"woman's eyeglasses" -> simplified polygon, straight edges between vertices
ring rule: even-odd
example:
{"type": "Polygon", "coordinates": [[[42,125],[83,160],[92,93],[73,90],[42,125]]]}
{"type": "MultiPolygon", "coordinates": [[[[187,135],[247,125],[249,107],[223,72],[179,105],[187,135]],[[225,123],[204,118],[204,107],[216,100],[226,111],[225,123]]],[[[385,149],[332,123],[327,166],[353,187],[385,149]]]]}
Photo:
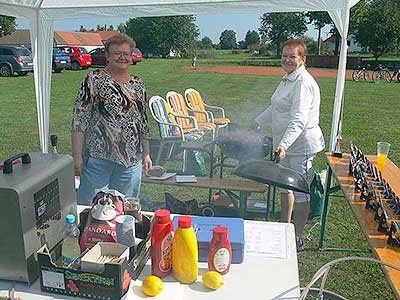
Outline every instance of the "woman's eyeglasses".
{"type": "Polygon", "coordinates": [[[118,57],[122,56],[126,58],[132,58],[132,54],[131,52],[127,53],[129,52],[111,52],[112,55],[116,57],[118,57]]]}

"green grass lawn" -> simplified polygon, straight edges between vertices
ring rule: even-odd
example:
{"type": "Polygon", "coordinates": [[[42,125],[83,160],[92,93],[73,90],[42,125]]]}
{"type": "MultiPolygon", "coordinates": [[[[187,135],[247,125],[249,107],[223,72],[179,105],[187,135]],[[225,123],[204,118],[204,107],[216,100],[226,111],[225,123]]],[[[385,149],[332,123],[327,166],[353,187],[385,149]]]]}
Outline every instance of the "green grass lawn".
{"type": "MultiPolygon", "coordinates": [[[[190,65],[190,60],[172,60],[150,59],[132,67],[131,72],[140,76],[145,81],[149,97],[155,95],[165,96],[168,91],[173,90],[183,93],[186,88],[192,87],[198,89],[209,104],[219,105],[225,108],[227,116],[240,127],[244,128],[249,126],[256,115],[268,106],[270,97],[280,81],[280,77],[186,72],[181,67],[190,65]]],[[[367,154],[375,154],[377,141],[387,141],[393,144],[389,156],[398,166],[400,163],[399,145],[400,129],[397,118],[400,114],[400,83],[385,83],[355,82],[347,80],[345,90],[343,132],[343,145],[347,150],[351,140],[367,154]]],[[[0,110],[1,120],[0,133],[1,139],[0,156],[1,160],[22,151],[40,151],[39,142],[33,74],[23,77],[0,78],[0,110]]],[[[344,264],[332,270],[328,280],[328,288],[350,299],[395,299],[378,266],[359,262],[344,264]]],[[[50,120],[50,134],[58,134],[59,153],[71,153],[70,124],[73,104],[80,84],[88,70],[80,71],[65,71],[60,74],[53,74],[52,81],[50,120]]],[[[368,249],[367,243],[346,202],[343,198],[338,197],[333,200],[328,221],[326,240],[326,246],[368,249]]],[[[336,258],[353,255],[347,252],[318,252],[319,225],[309,224],[306,229],[309,237],[305,244],[307,249],[298,255],[301,287],[307,283],[317,269],[327,262],[336,258]]],[[[321,126],[328,145],[331,125],[336,80],[327,78],[317,78],[321,91],[321,126]]],[[[167,189],[144,186],[141,195],[149,195],[152,199],[162,201],[164,191],[169,190],[177,197],[183,199],[195,198],[200,201],[205,201],[207,193],[185,189],[167,189]]],[[[321,169],[327,165],[323,155],[319,154],[314,168],[321,169]]],[[[220,64],[218,59],[207,60],[198,59],[199,65],[208,64],[220,64]]],[[[154,137],[158,137],[158,130],[155,123],[151,120],[151,132],[154,137]]],[[[372,253],[357,253],[357,255],[372,256],[372,253]]],[[[232,56],[221,63],[231,63],[232,56]]],[[[265,132],[269,135],[270,129],[266,128],[265,132]]]]}

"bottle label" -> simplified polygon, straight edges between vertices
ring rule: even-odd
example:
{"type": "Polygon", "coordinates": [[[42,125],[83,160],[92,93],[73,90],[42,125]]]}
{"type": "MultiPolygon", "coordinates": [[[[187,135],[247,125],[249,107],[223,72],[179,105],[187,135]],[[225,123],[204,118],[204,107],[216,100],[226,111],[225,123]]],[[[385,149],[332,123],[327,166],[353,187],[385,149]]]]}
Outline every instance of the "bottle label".
{"type": "Polygon", "coordinates": [[[79,256],[74,257],[70,257],[62,256],[62,263],[63,267],[68,267],[73,261],[79,257],[79,256]]]}
{"type": "Polygon", "coordinates": [[[170,271],[171,267],[172,257],[172,253],[173,233],[169,232],[163,239],[161,243],[161,258],[159,264],[159,268],[162,272],[166,272],[170,271]]]}
{"type": "Polygon", "coordinates": [[[227,268],[229,266],[230,258],[230,254],[227,248],[221,248],[215,253],[214,257],[213,262],[215,268],[217,272],[224,272],[227,268]]]}

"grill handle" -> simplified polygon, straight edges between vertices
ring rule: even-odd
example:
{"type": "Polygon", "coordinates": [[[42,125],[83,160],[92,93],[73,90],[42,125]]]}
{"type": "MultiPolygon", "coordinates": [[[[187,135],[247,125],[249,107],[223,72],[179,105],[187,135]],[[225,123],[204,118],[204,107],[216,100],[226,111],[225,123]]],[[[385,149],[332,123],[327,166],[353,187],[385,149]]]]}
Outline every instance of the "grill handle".
{"type": "Polygon", "coordinates": [[[274,151],[272,155],[272,161],[276,163],[278,163],[280,161],[279,154],[280,156],[280,151],[274,151]]]}
{"type": "Polygon", "coordinates": [[[31,158],[29,154],[30,153],[20,153],[4,161],[3,170],[3,174],[11,174],[13,171],[13,162],[18,159],[21,158],[23,164],[27,164],[31,163],[31,158]]]}

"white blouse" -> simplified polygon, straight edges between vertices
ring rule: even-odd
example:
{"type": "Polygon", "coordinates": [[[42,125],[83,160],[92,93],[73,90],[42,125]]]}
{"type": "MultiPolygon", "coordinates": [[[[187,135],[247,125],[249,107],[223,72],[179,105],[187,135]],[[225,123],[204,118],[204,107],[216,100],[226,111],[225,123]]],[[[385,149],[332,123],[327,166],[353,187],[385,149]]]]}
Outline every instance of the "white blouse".
{"type": "Polygon", "coordinates": [[[287,155],[313,154],[322,151],[325,147],[323,135],[319,123],[320,91],[317,83],[303,65],[293,72],[285,75],[271,98],[271,105],[254,120],[260,125],[267,123],[272,123],[272,133],[274,146],[283,145],[287,151],[287,155]]]}

